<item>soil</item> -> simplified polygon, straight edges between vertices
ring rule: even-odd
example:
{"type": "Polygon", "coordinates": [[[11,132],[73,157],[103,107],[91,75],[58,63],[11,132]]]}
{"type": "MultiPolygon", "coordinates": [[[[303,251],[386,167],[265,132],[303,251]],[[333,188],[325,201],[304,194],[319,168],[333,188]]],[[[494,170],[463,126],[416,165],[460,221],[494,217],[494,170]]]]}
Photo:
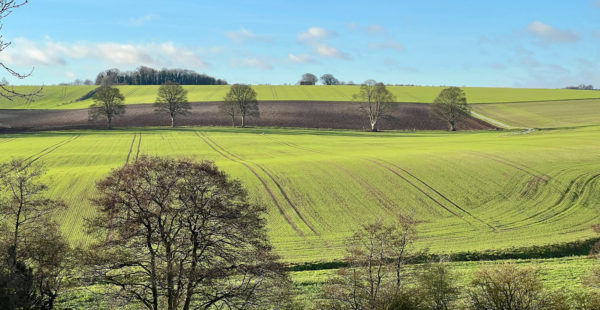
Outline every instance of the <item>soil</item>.
{"type": "MultiPolygon", "coordinates": [[[[247,125],[254,126],[289,127],[335,129],[351,129],[366,130],[370,128],[368,120],[359,109],[359,105],[354,102],[279,101],[270,102],[259,102],[260,118],[247,118],[247,125]]],[[[9,132],[95,128],[104,128],[106,124],[105,120],[88,121],[88,109],[78,109],[76,110],[0,110],[0,132],[9,132]]],[[[379,130],[448,130],[448,125],[444,122],[430,116],[430,105],[413,103],[398,103],[389,117],[381,120],[379,126],[379,130]]],[[[155,113],[152,104],[127,105],[126,114],[113,120],[113,127],[170,126],[170,121],[168,115],[155,113]]],[[[201,103],[192,103],[192,111],[187,115],[176,118],[176,125],[187,126],[231,126],[231,120],[219,112],[219,102],[205,102],[201,103]]],[[[470,118],[458,123],[457,130],[477,130],[496,129],[492,125],[475,118],[470,118]]]]}

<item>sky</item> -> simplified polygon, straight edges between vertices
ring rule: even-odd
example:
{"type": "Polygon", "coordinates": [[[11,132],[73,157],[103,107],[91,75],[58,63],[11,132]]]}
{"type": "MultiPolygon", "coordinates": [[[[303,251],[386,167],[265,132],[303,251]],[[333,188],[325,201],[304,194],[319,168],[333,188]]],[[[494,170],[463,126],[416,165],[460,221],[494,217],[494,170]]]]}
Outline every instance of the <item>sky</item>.
{"type": "Polygon", "coordinates": [[[3,73],[11,84],[53,84],[81,79],[95,79],[98,72],[111,68],[127,71],[141,66],[190,69],[235,83],[264,84],[295,84],[306,71],[319,76],[329,72],[342,81],[359,83],[369,79],[396,84],[557,88],[585,83],[600,87],[600,0],[493,1],[489,0],[421,1],[343,1],[331,0],[277,1],[255,0],[251,1],[107,0],[100,1],[76,0],[31,0],[27,4],[1,20],[3,40],[13,42],[0,53],[0,62],[23,73],[34,71],[28,79],[20,80],[3,73]]]}

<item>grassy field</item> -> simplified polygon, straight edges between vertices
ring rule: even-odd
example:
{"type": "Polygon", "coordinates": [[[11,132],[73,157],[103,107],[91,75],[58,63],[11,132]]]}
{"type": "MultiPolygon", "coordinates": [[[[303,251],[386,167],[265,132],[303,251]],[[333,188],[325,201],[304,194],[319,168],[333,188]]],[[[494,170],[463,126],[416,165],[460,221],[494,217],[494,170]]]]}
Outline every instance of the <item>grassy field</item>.
{"type": "Polygon", "coordinates": [[[268,227],[277,251],[289,262],[331,261],[343,257],[343,239],[361,224],[379,218],[393,218],[396,214],[413,212],[422,223],[419,228],[422,238],[418,246],[442,252],[495,249],[570,241],[594,236],[590,226],[600,221],[600,149],[598,145],[600,127],[539,131],[524,134],[520,132],[391,132],[377,133],[258,128],[240,129],[205,127],[170,130],[157,128],[105,131],[67,131],[4,135],[0,136],[0,162],[18,156],[47,163],[49,172],[47,176],[53,196],[65,199],[71,209],[60,216],[64,230],[74,242],[87,240],[82,227],[83,219],[94,214],[87,199],[94,194],[94,182],[115,168],[144,154],[188,157],[213,160],[233,177],[241,179],[255,201],[269,206],[268,227]]]}
{"type": "Polygon", "coordinates": [[[473,105],[474,111],[488,117],[513,127],[536,128],[551,128],[590,125],[600,125],[600,100],[573,100],[569,101],[524,102],[518,103],[486,104],[479,104],[473,105]]]}
{"type": "MultiPolygon", "coordinates": [[[[464,87],[469,103],[490,103],[582,99],[593,99],[600,98],[600,91],[567,90],[563,89],[532,89],[464,87]]],[[[351,101],[354,94],[358,93],[359,86],[283,86],[256,85],[252,87],[257,91],[259,100],[340,101],[351,101]]],[[[32,100],[16,100],[12,102],[4,99],[0,101],[0,109],[71,109],[86,108],[93,102],[89,100],[77,101],[96,87],[94,86],[45,86],[40,96],[32,100]]],[[[444,87],[390,86],[389,88],[396,97],[397,102],[431,103],[444,87]]],[[[188,97],[191,102],[221,101],[230,86],[184,86],[189,92],[188,97]]],[[[153,103],[156,97],[158,86],[119,86],[128,104],[153,103]]],[[[30,92],[40,88],[34,87],[17,86],[15,89],[22,92],[30,92]]]]}

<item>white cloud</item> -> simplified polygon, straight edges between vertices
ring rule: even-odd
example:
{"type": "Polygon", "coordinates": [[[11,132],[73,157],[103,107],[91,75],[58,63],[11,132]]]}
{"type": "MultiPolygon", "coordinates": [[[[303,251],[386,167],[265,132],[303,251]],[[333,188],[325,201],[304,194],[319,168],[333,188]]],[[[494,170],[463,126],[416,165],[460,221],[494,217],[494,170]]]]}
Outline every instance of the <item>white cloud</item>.
{"type": "Polygon", "coordinates": [[[307,31],[303,32],[298,35],[298,40],[303,42],[310,41],[315,41],[319,40],[328,39],[335,36],[335,32],[327,30],[323,28],[319,27],[310,27],[307,31]]]}
{"type": "Polygon", "coordinates": [[[313,63],[315,62],[314,58],[310,55],[305,54],[303,55],[297,55],[290,53],[288,56],[289,61],[296,63],[313,63]]]}
{"type": "Polygon", "coordinates": [[[328,44],[324,43],[324,41],[337,35],[335,32],[327,30],[323,28],[317,27],[310,27],[307,31],[303,32],[298,35],[298,40],[303,43],[313,47],[315,53],[322,56],[334,58],[347,59],[350,57],[338,49],[328,44]]]}
{"type": "Polygon", "coordinates": [[[527,26],[527,30],[529,33],[543,41],[545,43],[572,43],[577,41],[581,38],[579,35],[569,30],[562,30],[554,27],[548,24],[539,21],[535,21],[527,26]]]}
{"type": "Polygon", "coordinates": [[[148,66],[155,67],[178,66],[188,68],[204,68],[209,65],[199,56],[197,51],[186,47],[178,46],[171,42],[144,44],[127,44],[110,42],[94,43],[63,43],[54,41],[49,38],[40,43],[22,38],[14,39],[13,45],[0,54],[0,60],[8,65],[26,66],[47,65],[66,65],[69,61],[90,59],[102,62],[108,66],[124,65],[129,66],[148,66]]]}
{"type": "Polygon", "coordinates": [[[235,67],[243,66],[244,67],[253,67],[265,70],[272,70],[273,66],[262,58],[245,58],[241,59],[234,59],[231,64],[235,67]]]}
{"type": "Polygon", "coordinates": [[[346,54],[342,52],[338,49],[334,47],[324,44],[316,44],[315,49],[316,53],[323,56],[335,58],[345,59],[349,58],[346,54]]]}
{"type": "Polygon", "coordinates": [[[380,43],[375,43],[369,44],[369,47],[373,49],[393,49],[399,51],[403,51],[404,49],[403,45],[401,43],[394,39],[388,39],[387,41],[380,43]]]}
{"type": "Polygon", "coordinates": [[[233,42],[239,44],[244,43],[250,41],[255,41],[270,42],[274,39],[268,35],[262,35],[256,34],[244,28],[241,27],[239,31],[228,31],[224,34],[233,42]]]}
{"type": "Polygon", "coordinates": [[[132,26],[142,26],[147,23],[151,21],[159,19],[160,18],[156,15],[152,14],[150,14],[143,16],[134,18],[130,18],[127,24],[131,25],[132,26]]]}

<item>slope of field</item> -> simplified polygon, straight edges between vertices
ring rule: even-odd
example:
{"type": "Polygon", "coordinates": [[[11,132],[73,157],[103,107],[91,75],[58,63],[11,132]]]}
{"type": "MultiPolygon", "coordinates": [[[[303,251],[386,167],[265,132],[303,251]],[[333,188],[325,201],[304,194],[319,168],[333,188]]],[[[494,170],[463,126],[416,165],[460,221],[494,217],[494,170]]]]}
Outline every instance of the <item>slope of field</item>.
{"type": "MultiPolygon", "coordinates": [[[[260,117],[247,119],[247,125],[255,126],[318,128],[345,129],[357,129],[361,130],[370,128],[368,120],[359,109],[359,104],[354,102],[321,102],[306,101],[302,102],[263,102],[259,103],[260,117]]],[[[93,128],[105,128],[106,120],[88,121],[88,109],[52,110],[11,110],[0,110],[0,132],[5,131],[15,132],[24,131],[34,131],[54,129],[93,128]]],[[[387,118],[383,119],[379,122],[379,129],[384,130],[394,129],[413,130],[444,130],[448,128],[448,124],[430,116],[430,104],[403,103],[396,106],[387,118]]],[[[129,106],[125,115],[114,120],[113,125],[120,127],[169,126],[171,121],[167,115],[155,113],[153,105],[140,104],[129,106]]],[[[218,110],[219,102],[205,102],[203,103],[192,103],[192,110],[188,115],[177,117],[177,125],[213,126],[217,125],[230,126],[232,121],[218,110]]],[[[474,118],[470,118],[460,122],[457,126],[459,130],[471,129],[473,130],[494,128],[484,122],[474,118]]]]}
{"type": "Polygon", "coordinates": [[[473,105],[474,111],[488,117],[513,127],[536,128],[550,128],[591,125],[600,125],[600,100],[581,100],[559,101],[533,102],[508,103],[496,104],[479,104],[473,105]]]}
{"type": "MultiPolygon", "coordinates": [[[[600,98],[600,92],[596,91],[567,90],[563,89],[533,89],[464,87],[469,103],[489,103],[557,100],[580,99],[591,99],[600,98]]],[[[338,86],[316,86],[256,85],[252,87],[257,91],[259,101],[351,101],[354,94],[358,93],[359,86],[342,85],[338,86]]],[[[33,99],[18,99],[13,102],[4,99],[0,99],[0,109],[74,109],[87,108],[93,101],[89,99],[78,101],[96,86],[45,86],[40,96],[33,99]]],[[[396,97],[397,102],[431,103],[444,87],[410,86],[389,86],[389,88],[396,97]]],[[[220,86],[184,86],[189,92],[188,97],[191,102],[200,102],[221,101],[230,86],[218,85],[220,86]]],[[[155,101],[158,86],[119,86],[126,99],[126,103],[131,104],[151,103],[155,101]]],[[[30,86],[25,87],[17,86],[15,90],[23,92],[30,92],[38,88],[30,86]]]]}
{"type": "Polygon", "coordinates": [[[505,248],[570,241],[593,236],[591,225],[600,222],[600,149],[598,145],[600,126],[526,133],[488,131],[455,133],[437,132],[404,133],[400,132],[370,133],[343,131],[291,130],[257,128],[241,129],[197,127],[172,130],[147,128],[118,131],[98,131],[86,130],[0,135],[0,162],[19,156],[46,163],[49,171],[47,178],[54,196],[64,198],[71,208],[59,217],[65,231],[74,242],[87,240],[83,230],[83,219],[94,213],[87,199],[94,193],[94,183],[109,171],[144,154],[188,157],[213,160],[233,177],[241,179],[256,202],[267,205],[269,233],[276,248],[286,261],[299,262],[340,259],[343,255],[343,240],[360,225],[378,218],[393,219],[397,213],[414,213],[421,222],[419,247],[430,247],[432,251],[449,252],[505,248]]]}

